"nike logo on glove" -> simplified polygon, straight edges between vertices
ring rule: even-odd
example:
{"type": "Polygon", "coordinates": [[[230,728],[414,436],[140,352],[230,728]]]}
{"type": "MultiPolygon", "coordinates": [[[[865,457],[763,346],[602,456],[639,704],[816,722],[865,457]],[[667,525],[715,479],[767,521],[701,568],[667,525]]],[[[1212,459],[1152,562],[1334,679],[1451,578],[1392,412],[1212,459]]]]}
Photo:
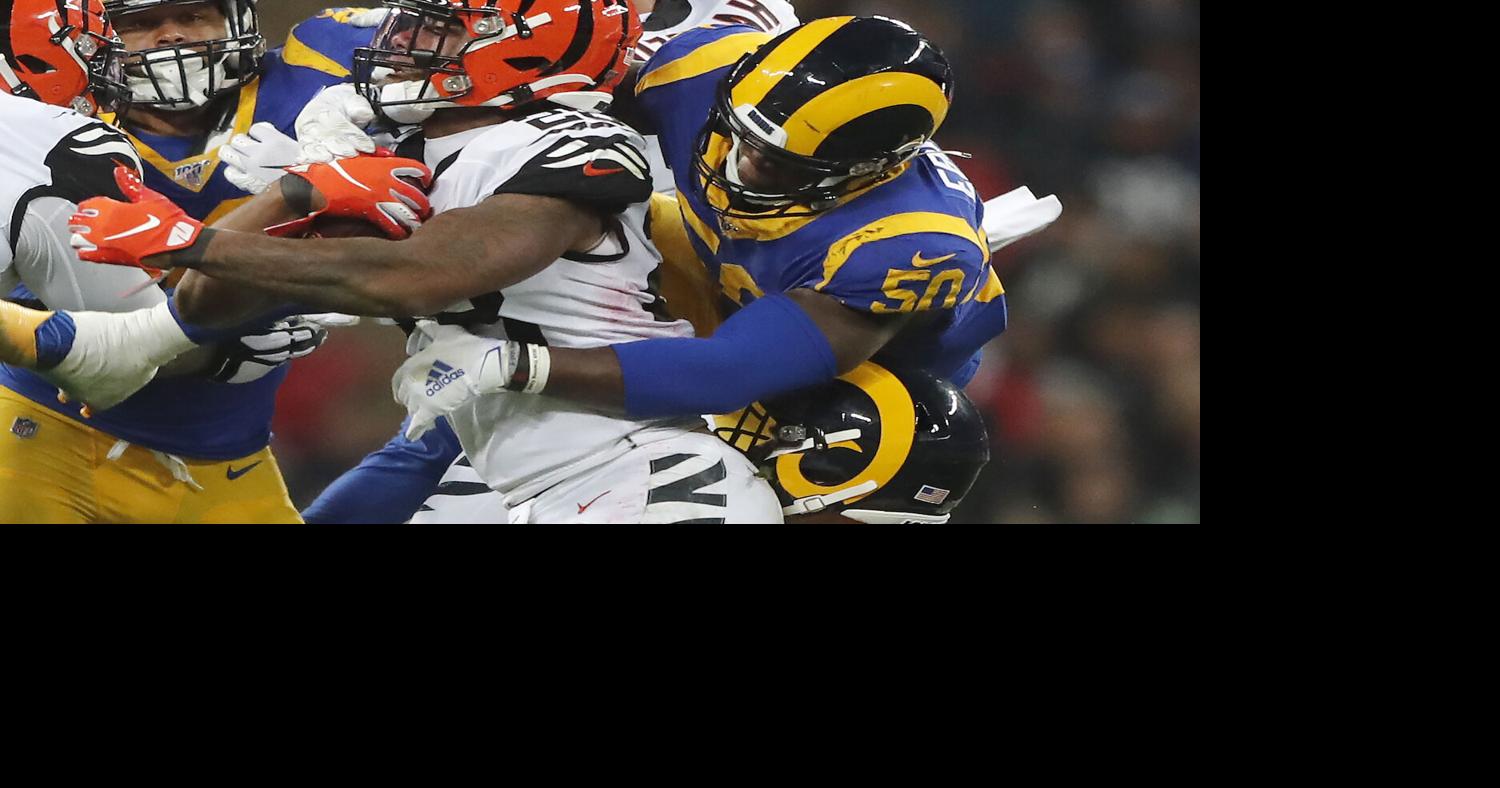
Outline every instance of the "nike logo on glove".
{"type": "Polygon", "coordinates": [[[106,241],[111,241],[133,236],[153,229],[161,224],[161,220],[153,215],[148,217],[146,222],[139,226],[130,230],[105,238],[106,241]]]}
{"type": "Polygon", "coordinates": [[[258,461],[238,471],[229,466],[226,471],[226,476],[227,480],[232,481],[242,477],[250,472],[265,461],[258,461]]]}
{"type": "Polygon", "coordinates": [[[934,259],[924,259],[919,251],[912,259],[912,263],[915,267],[922,268],[929,267],[949,260],[957,256],[957,252],[946,256],[934,259]]]}

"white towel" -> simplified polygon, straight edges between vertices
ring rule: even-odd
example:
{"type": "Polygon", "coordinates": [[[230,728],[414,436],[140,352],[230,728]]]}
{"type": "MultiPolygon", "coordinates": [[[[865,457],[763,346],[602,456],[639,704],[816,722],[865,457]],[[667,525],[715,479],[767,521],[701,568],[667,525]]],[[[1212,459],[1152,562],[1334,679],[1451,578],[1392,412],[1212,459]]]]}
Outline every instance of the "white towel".
{"type": "Polygon", "coordinates": [[[983,224],[992,253],[1047,228],[1061,216],[1062,204],[1054,194],[1038,200],[1028,187],[1023,186],[985,202],[985,216],[983,224]]]}

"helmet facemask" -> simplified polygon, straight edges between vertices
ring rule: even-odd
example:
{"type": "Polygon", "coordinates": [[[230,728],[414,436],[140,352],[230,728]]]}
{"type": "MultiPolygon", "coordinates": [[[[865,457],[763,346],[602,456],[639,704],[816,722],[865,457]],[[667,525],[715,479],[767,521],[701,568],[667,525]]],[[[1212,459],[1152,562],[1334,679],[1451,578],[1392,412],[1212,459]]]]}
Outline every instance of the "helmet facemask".
{"type": "Polygon", "coordinates": [[[398,124],[418,124],[440,108],[515,108],[543,99],[578,109],[595,110],[607,106],[623,72],[624,58],[639,37],[639,25],[627,0],[548,0],[544,2],[501,0],[385,0],[390,12],[369,46],[355,51],[353,80],[357,89],[382,116],[398,124]]]}
{"type": "Polygon", "coordinates": [[[168,111],[183,111],[201,107],[245,85],[257,75],[267,45],[259,31],[257,10],[252,0],[218,0],[217,4],[200,0],[119,0],[109,5],[119,27],[128,28],[132,14],[158,8],[214,4],[224,16],[224,32],[221,37],[130,51],[126,63],[125,72],[134,105],[168,111]]]}
{"type": "MultiPolygon", "coordinates": [[[[394,0],[385,4],[391,9],[372,39],[370,47],[355,50],[353,78],[356,88],[377,111],[396,123],[413,124],[423,121],[439,108],[458,106],[455,101],[470,92],[473,83],[462,62],[463,55],[473,40],[468,28],[456,12],[445,3],[425,3],[420,0],[394,0]]],[[[475,27],[502,29],[504,25],[497,8],[479,8],[468,12],[481,18],[475,27]]]]}
{"type": "Polygon", "coordinates": [[[694,165],[698,175],[694,182],[707,203],[724,218],[755,219],[804,217],[820,214],[836,206],[842,198],[878,182],[919,152],[921,141],[891,155],[873,159],[831,160],[795,154],[785,148],[787,132],[752,105],[733,106],[730,90],[735,80],[733,73],[721,82],[716,102],[698,142],[694,165]],[[776,172],[786,186],[757,188],[742,181],[739,164],[747,148],[776,172]],[[722,147],[727,139],[730,148],[721,165],[712,165],[716,146],[722,147]],[[711,188],[722,190],[728,198],[725,205],[707,197],[711,188]]]}

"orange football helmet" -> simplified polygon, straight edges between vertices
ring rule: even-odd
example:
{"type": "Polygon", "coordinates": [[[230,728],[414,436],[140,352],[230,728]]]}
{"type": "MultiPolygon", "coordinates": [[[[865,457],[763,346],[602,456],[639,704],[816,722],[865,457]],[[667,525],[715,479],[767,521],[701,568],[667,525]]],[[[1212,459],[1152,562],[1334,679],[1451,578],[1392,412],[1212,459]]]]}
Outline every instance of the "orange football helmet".
{"type": "Polygon", "coordinates": [[[123,47],[107,18],[101,0],[0,0],[0,91],[70,108],[87,115],[114,109],[128,93],[122,77],[123,47]]]}
{"type": "Polygon", "coordinates": [[[626,72],[626,58],[641,36],[641,23],[631,0],[384,0],[390,12],[369,46],[355,52],[354,80],[360,92],[381,112],[396,122],[411,123],[425,118],[433,109],[459,107],[515,107],[544,99],[586,110],[608,105],[614,89],[626,72]]]}

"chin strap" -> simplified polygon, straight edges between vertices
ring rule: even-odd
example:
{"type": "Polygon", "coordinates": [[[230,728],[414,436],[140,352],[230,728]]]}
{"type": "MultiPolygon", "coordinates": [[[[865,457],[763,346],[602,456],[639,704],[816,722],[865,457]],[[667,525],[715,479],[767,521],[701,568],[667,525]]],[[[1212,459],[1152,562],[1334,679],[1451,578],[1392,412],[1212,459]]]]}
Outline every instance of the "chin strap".
{"type": "Polygon", "coordinates": [[[926,515],[904,512],[892,512],[884,511],[847,509],[839,513],[845,517],[865,524],[945,524],[949,522],[952,514],[936,515],[926,515]]]}
{"type": "MultiPolygon", "coordinates": [[[[833,494],[821,496],[811,496],[795,500],[791,505],[783,507],[783,515],[787,517],[820,512],[843,501],[875,491],[880,486],[873,480],[868,480],[862,484],[841,490],[833,494]]],[[[847,511],[841,514],[849,515],[847,511]]]]}

